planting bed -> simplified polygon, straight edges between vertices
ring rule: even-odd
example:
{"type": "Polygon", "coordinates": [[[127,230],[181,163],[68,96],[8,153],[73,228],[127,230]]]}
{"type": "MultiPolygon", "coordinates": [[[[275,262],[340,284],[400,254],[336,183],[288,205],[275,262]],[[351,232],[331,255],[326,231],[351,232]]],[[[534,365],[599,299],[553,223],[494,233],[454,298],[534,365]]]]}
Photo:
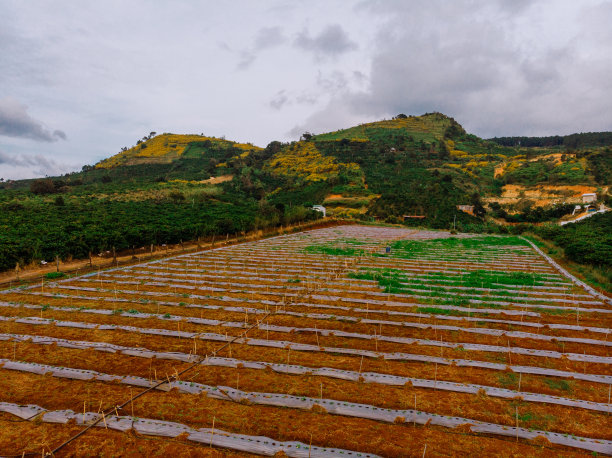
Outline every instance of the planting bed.
{"type": "Polygon", "coordinates": [[[287,235],[3,291],[0,297],[0,455],[49,452],[85,428],[91,428],[59,450],[58,454],[112,454],[128,448],[145,454],[214,455],[358,456],[529,455],[612,454],[611,353],[612,305],[610,299],[572,277],[525,239],[365,226],[343,226],[287,235]]]}

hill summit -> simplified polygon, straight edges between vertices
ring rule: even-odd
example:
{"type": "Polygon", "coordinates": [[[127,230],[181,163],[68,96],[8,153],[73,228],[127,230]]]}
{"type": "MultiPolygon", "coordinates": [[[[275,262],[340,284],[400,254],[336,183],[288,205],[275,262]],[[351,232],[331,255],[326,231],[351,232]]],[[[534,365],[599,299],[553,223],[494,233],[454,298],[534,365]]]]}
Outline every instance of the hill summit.
{"type": "Polygon", "coordinates": [[[211,149],[225,151],[230,149],[245,152],[257,151],[262,149],[251,144],[238,143],[220,138],[210,137],[202,135],[186,135],[167,133],[157,135],[153,132],[139,141],[132,148],[124,148],[121,152],[99,162],[95,167],[102,168],[109,168],[119,166],[127,166],[150,163],[169,163],[183,157],[192,158],[200,158],[204,150],[211,149]]]}

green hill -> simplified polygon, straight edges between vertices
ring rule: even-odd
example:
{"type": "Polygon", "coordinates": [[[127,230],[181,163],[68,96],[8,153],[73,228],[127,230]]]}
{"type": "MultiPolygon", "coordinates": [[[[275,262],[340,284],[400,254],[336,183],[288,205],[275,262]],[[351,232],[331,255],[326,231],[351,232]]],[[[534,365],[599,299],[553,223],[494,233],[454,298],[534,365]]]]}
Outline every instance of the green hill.
{"type": "Polygon", "coordinates": [[[322,203],[332,216],[397,223],[425,225],[429,227],[470,231],[498,231],[500,224],[510,223],[556,221],[574,207],[583,192],[597,192],[600,201],[605,201],[612,178],[612,154],[609,146],[569,147],[561,145],[529,147],[484,140],[466,132],[455,120],[437,112],[418,116],[399,115],[393,119],[369,123],[334,132],[315,135],[305,133],[301,141],[288,143],[272,142],[264,148],[201,135],[162,134],[145,136],[136,145],[78,172],[55,178],[0,183],[0,270],[35,260],[86,256],[91,252],[173,242],[216,234],[227,234],[315,218],[320,215],[307,207],[322,203]],[[472,215],[458,210],[457,205],[473,205],[472,215]]]}

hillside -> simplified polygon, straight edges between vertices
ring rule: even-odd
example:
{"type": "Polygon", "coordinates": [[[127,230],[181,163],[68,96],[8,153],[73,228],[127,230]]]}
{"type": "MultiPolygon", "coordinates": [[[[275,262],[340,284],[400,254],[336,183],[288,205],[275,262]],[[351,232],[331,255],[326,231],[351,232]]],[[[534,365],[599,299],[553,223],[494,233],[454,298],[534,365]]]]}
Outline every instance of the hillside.
{"type": "Polygon", "coordinates": [[[317,135],[305,133],[302,140],[290,143],[272,142],[264,148],[203,135],[149,134],[134,145],[80,172],[54,178],[0,183],[0,270],[43,259],[78,257],[111,249],[123,249],[251,230],[320,217],[307,207],[323,203],[331,216],[467,231],[492,231],[509,230],[503,224],[555,222],[572,211],[584,192],[596,192],[600,203],[609,203],[608,189],[612,180],[612,154],[609,146],[521,146],[482,139],[467,133],[457,121],[437,112],[418,116],[401,116],[317,135]],[[472,215],[458,210],[457,205],[473,205],[472,215]]]}
{"type": "Polygon", "coordinates": [[[119,166],[130,166],[140,164],[170,163],[182,159],[202,160],[207,158],[224,159],[236,154],[245,154],[262,149],[251,144],[244,144],[201,135],[181,135],[165,133],[157,136],[152,135],[146,136],[131,148],[125,148],[119,153],[97,163],[96,167],[106,169],[119,166]]]}

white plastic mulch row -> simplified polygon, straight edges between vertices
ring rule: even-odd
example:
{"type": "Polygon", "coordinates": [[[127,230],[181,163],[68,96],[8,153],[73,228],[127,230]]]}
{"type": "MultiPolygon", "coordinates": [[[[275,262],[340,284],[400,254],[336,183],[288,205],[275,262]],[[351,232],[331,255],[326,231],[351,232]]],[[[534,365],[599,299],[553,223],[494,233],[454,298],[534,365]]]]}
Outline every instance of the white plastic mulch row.
{"type": "MultiPolygon", "coordinates": [[[[263,246],[253,250],[230,248],[221,256],[192,255],[179,259],[187,265],[196,265],[207,259],[217,260],[218,263],[233,259],[230,255],[243,259],[253,258],[268,262],[282,262],[290,264],[294,264],[299,261],[306,262],[310,259],[316,258],[323,264],[336,264],[342,260],[343,256],[300,252],[298,248],[293,250],[287,249],[265,251],[263,246]],[[289,259],[285,256],[292,254],[293,258],[289,259]]],[[[509,267],[527,267],[532,270],[538,268],[545,273],[550,272],[550,275],[559,278],[552,268],[543,260],[536,256],[516,262],[516,257],[505,259],[501,257],[488,261],[476,261],[464,256],[458,256],[456,260],[447,260],[441,257],[431,258],[419,256],[414,258],[407,258],[385,255],[380,259],[394,263],[426,265],[438,267],[442,264],[446,267],[468,264],[479,267],[486,266],[490,268],[496,266],[500,268],[509,267]]],[[[348,255],[349,258],[369,256],[369,250],[361,245],[354,248],[365,252],[361,255],[348,255]]]]}
{"type": "MultiPolygon", "coordinates": [[[[564,353],[555,351],[506,346],[479,344],[475,344],[464,342],[448,342],[435,340],[374,335],[348,332],[336,330],[324,330],[313,328],[299,328],[269,325],[261,323],[258,329],[291,334],[301,331],[311,333],[317,333],[323,336],[333,336],[343,338],[352,338],[404,344],[416,344],[422,346],[430,346],[469,351],[478,351],[498,353],[510,353],[514,354],[559,359],[563,358],[572,361],[588,362],[602,364],[612,364],[612,357],[607,357],[582,353],[564,353]]],[[[8,317],[0,316],[0,321],[13,321],[17,323],[32,325],[53,325],[63,327],[103,330],[113,330],[145,334],[162,335],[166,337],[187,338],[195,338],[203,340],[216,340],[220,334],[206,332],[202,333],[138,327],[121,325],[111,325],[57,320],[35,317],[8,317]]],[[[225,322],[196,318],[192,318],[188,321],[214,326],[221,325],[232,328],[242,328],[250,326],[242,322],[225,322]]],[[[299,346],[305,348],[311,347],[318,350],[319,346],[283,341],[294,346],[299,346]]],[[[394,352],[397,358],[402,359],[406,353],[394,352]]],[[[343,348],[343,350],[356,351],[362,350],[350,348],[343,348]]],[[[249,343],[258,339],[246,339],[249,343]]],[[[244,339],[240,339],[236,342],[242,343],[244,339]]]]}
{"type": "MultiPolygon", "coordinates": [[[[441,272],[456,273],[460,271],[489,270],[502,270],[506,271],[536,273],[547,276],[549,281],[560,283],[561,276],[553,273],[554,268],[540,269],[530,266],[517,265],[513,266],[501,264],[454,263],[409,260],[398,258],[377,257],[373,258],[366,256],[360,258],[355,256],[345,256],[344,259],[359,259],[365,266],[376,266],[383,262],[388,267],[409,270],[418,269],[422,272],[441,272]]],[[[159,264],[167,263],[171,266],[179,266],[192,269],[197,268],[228,265],[233,266],[238,266],[249,258],[227,258],[213,257],[206,252],[203,256],[192,262],[181,261],[178,257],[168,260],[152,261],[159,264]]],[[[326,266],[328,264],[337,265],[342,256],[330,255],[311,255],[308,259],[292,261],[283,256],[275,260],[262,254],[261,256],[252,256],[251,260],[258,261],[265,265],[274,266],[281,262],[290,266],[298,266],[309,263],[326,266]]],[[[317,271],[326,269],[318,267],[317,271]]],[[[231,253],[223,253],[227,256],[231,253]]]]}
{"type": "MultiPolygon", "coordinates": [[[[255,264],[250,264],[243,262],[222,262],[215,260],[217,258],[201,258],[201,262],[197,267],[190,267],[176,261],[176,259],[167,259],[165,263],[156,265],[152,263],[140,264],[138,266],[126,267],[125,270],[138,267],[158,270],[202,273],[214,271],[229,272],[273,272],[274,274],[281,275],[286,272],[294,272],[302,274],[307,278],[311,277],[320,278],[320,272],[330,273],[330,270],[326,268],[319,268],[319,259],[315,260],[317,265],[312,265],[313,259],[304,262],[309,265],[308,272],[303,271],[303,262],[294,267],[283,263],[282,269],[278,267],[278,263],[265,264],[264,262],[255,264]]],[[[402,266],[402,270],[405,274],[414,276],[414,278],[439,278],[439,276],[430,274],[440,273],[453,276],[460,278],[462,270],[455,270],[439,269],[423,269],[422,266],[416,267],[402,266]]],[[[572,283],[556,281],[540,281],[536,288],[567,289],[560,286],[553,285],[565,285],[570,288],[572,283]]],[[[368,264],[366,260],[362,260],[359,264],[365,267],[380,268],[379,264],[368,264]]],[[[535,287],[531,285],[525,285],[525,287],[535,287]]],[[[438,281],[451,281],[442,279],[438,281]]]]}
{"type": "MultiPolygon", "coordinates": [[[[136,278],[135,274],[151,276],[155,275],[160,278],[175,280],[188,283],[198,283],[202,281],[213,281],[230,277],[236,280],[243,280],[251,282],[273,282],[277,285],[281,282],[289,283],[289,280],[298,280],[305,285],[322,285],[325,280],[320,277],[310,275],[301,270],[294,274],[288,273],[284,268],[282,272],[267,273],[259,269],[250,275],[244,269],[227,271],[227,270],[220,271],[221,275],[206,271],[198,273],[187,273],[182,269],[174,268],[168,269],[157,266],[143,266],[125,269],[123,276],[130,278],[136,278]]],[[[434,287],[449,290],[465,290],[491,292],[502,292],[515,293],[528,296],[551,296],[567,298],[568,296],[577,297],[593,297],[588,294],[573,294],[563,289],[555,291],[542,291],[533,289],[533,285],[513,285],[499,284],[500,288],[484,288],[471,286],[449,285],[439,284],[435,281],[426,280],[424,276],[404,275],[405,284],[423,288],[434,287]]],[[[334,279],[334,284],[338,284],[350,289],[357,288],[371,290],[378,287],[378,281],[372,280],[349,278],[334,279]]],[[[438,282],[452,282],[452,279],[443,279],[438,282]]],[[[103,273],[100,277],[107,277],[103,273]]],[[[117,276],[116,272],[113,276],[117,276]]]]}
{"type": "MultiPolygon", "coordinates": [[[[541,317],[539,313],[520,310],[497,309],[495,308],[480,308],[435,304],[435,308],[461,312],[474,313],[503,314],[507,315],[541,317]]],[[[53,287],[60,289],[65,289],[75,291],[98,292],[123,294],[130,295],[155,297],[180,296],[181,294],[150,291],[132,290],[105,290],[101,288],[83,287],[61,284],[53,287]]],[[[369,304],[396,307],[427,307],[427,304],[393,302],[364,299],[348,299],[343,297],[339,297],[323,295],[311,295],[310,298],[325,301],[337,302],[339,301],[347,303],[353,302],[363,304],[369,304]]],[[[187,298],[191,299],[212,300],[243,303],[248,302],[274,306],[276,305],[281,306],[286,304],[282,301],[264,300],[250,300],[244,297],[221,296],[217,296],[190,294],[187,298]]],[[[294,302],[293,305],[304,306],[325,307],[325,303],[315,303],[303,302],[294,302]]],[[[290,294],[274,294],[270,293],[269,295],[290,297],[297,297],[298,295],[290,294]]],[[[578,309],[582,312],[599,311],[599,309],[578,309]]],[[[28,294],[38,295],[45,294],[37,291],[31,290],[28,294]]],[[[211,287],[211,292],[232,292],[232,291],[216,289],[213,291],[211,287]]],[[[104,298],[96,298],[100,300],[104,300],[104,298]]],[[[576,310],[576,307],[569,310],[576,310]]],[[[554,309],[558,307],[548,307],[554,309]]]]}
{"type": "MultiPolygon", "coordinates": [[[[241,292],[264,294],[283,294],[291,292],[301,295],[308,294],[307,286],[297,286],[292,284],[276,285],[248,283],[229,281],[219,281],[187,280],[171,278],[160,275],[139,276],[122,274],[104,275],[104,279],[94,281],[101,284],[105,283],[162,287],[187,289],[192,290],[205,290],[241,292]],[[241,288],[237,291],[226,287],[241,288]],[[129,280],[119,280],[115,278],[126,278],[129,280]],[[171,283],[171,281],[179,281],[182,283],[171,283]],[[153,277],[156,281],[149,281],[153,277]]],[[[510,299],[510,296],[497,295],[491,294],[483,295],[452,292],[431,292],[425,289],[415,289],[406,288],[404,293],[392,293],[394,297],[425,299],[449,300],[455,297],[464,297],[475,303],[488,303],[502,305],[515,305],[537,307],[547,303],[604,305],[601,301],[589,300],[579,300],[567,298],[551,298],[513,295],[514,302],[500,301],[494,301],[490,299],[510,299]],[[416,294],[407,294],[412,291],[419,293],[431,293],[427,296],[416,294]],[[487,300],[474,299],[474,297],[485,297],[487,300]]],[[[387,297],[391,294],[379,291],[338,289],[330,287],[320,289],[328,293],[343,294],[359,294],[364,296],[381,297],[387,297]]],[[[93,282],[87,278],[74,279],[75,282],[93,282]]]]}
{"type": "MultiPolygon", "coordinates": [[[[409,317],[424,319],[432,318],[446,321],[477,322],[482,322],[542,329],[566,330],[580,332],[592,332],[604,334],[610,334],[611,330],[607,328],[553,323],[544,324],[536,322],[496,319],[480,317],[474,317],[405,312],[380,309],[366,309],[343,306],[304,304],[300,305],[307,308],[321,308],[365,314],[384,314],[392,316],[409,317]]],[[[276,314],[324,320],[336,320],[368,324],[401,326],[437,329],[450,329],[443,325],[373,319],[343,315],[299,312],[277,309],[276,314]]],[[[175,307],[180,307],[254,314],[267,314],[267,310],[261,308],[233,306],[212,305],[166,301],[158,301],[154,304],[175,307]]],[[[124,298],[105,297],[43,293],[32,293],[44,297],[113,302],[128,303],[136,306],[150,303],[139,301],[130,301],[124,298]]],[[[100,313],[105,314],[104,309],[96,309],[69,307],[46,306],[52,310],[65,311],[81,311],[87,313],[100,313]]],[[[42,309],[41,305],[0,301],[0,307],[21,307],[35,309],[42,309]]],[[[487,334],[491,333],[508,332],[503,330],[484,328],[476,328],[456,327],[469,333],[471,329],[482,330],[487,334]]],[[[255,303],[260,302],[245,299],[240,302],[255,303]]],[[[530,336],[540,336],[530,332],[530,336]]],[[[124,316],[133,315],[125,312],[124,316]]],[[[180,315],[181,319],[186,318],[180,315]]]]}
{"type": "MultiPolygon", "coordinates": [[[[532,440],[541,435],[554,444],[602,453],[612,453],[612,441],[582,437],[566,434],[512,427],[465,418],[433,414],[411,409],[386,409],[370,405],[324,399],[317,399],[272,393],[249,393],[227,387],[213,387],[187,382],[177,382],[172,385],[184,392],[198,394],[205,391],[208,397],[239,402],[243,399],[255,404],[307,410],[319,405],[331,414],[395,423],[431,424],[451,428],[468,425],[473,432],[494,434],[532,440]]],[[[149,419],[110,416],[104,419],[107,426],[112,422],[123,422],[123,425],[110,429],[134,430],[138,433],[174,437],[188,432],[188,440],[195,432],[204,430],[194,430],[182,424],[149,419]]],[[[74,419],[77,424],[83,424],[83,414],[77,414],[70,410],[48,412],[37,406],[28,406],[22,411],[16,404],[0,403],[0,410],[30,419],[38,415],[41,421],[65,424],[74,419]]],[[[298,442],[293,442],[291,447],[286,447],[292,451],[303,451],[304,455],[297,453],[289,456],[325,456],[346,456],[349,451],[337,449],[317,449],[318,455],[314,455],[315,449],[298,442]]],[[[149,387],[153,383],[143,378],[132,377],[130,381],[121,380],[125,383],[149,387]]],[[[86,374],[91,378],[106,377],[106,380],[113,380],[115,376],[101,375],[92,372],[86,374]]],[[[265,454],[275,453],[281,450],[285,452],[286,443],[274,443],[278,448],[265,454]]],[[[88,421],[100,419],[96,413],[84,414],[88,421]]],[[[214,440],[210,429],[206,429],[208,441],[214,440]]],[[[349,452],[357,456],[373,456],[356,452],[349,452]]],[[[62,376],[73,378],[65,370],[62,376]]],[[[242,449],[255,453],[259,450],[254,449],[242,449]]],[[[78,371],[73,375],[80,379],[78,372],[86,371],[78,371]]]]}
{"type": "MultiPolygon", "coordinates": [[[[343,348],[325,347],[317,347],[312,345],[298,344],[282,341],[271,341],[260,339],[248,339],[248,341],[237,341],[237,343],[275,348],[290,349],[296,351],[306,351],[349,354],[371,358],[383,358],[387,360],[404,360],[438,364],[461,367],[475,367],[500,371],[506,371],[511,370],[512,372],[568,378],[607,384],[612,384],[612,376],[574,372],[531,366],[521,366],[470,360],[453,359],[423,355],[402,354],[398,358],[398,354],[359,350],[351,351],[343,348]]],[[[0,341],[28,342],[38,345],[49,345],[56,344],[60,347],[75,349],[92,349],[105,352],[123,354],[129,356],[174,360],[186,362],[195,362],[196,356],[180,352],[160,352],[140,347],[128,347],[102,342],[78,341],[44,336],[0,333],[0,341]]],[[[216,334],[208,334],[209,340],[223,342],[230,341],[232,337],[216,334]]]]}
{"type": "MultiPolygon", "coordinates": [[[[132,430],[140,434],[154,436],[175,438],[182,434],[187,434],[187,440],[210,446],[247,452],[260,455],[271,456],[284,452],[287,456],[299,458],[316,457],[324,458],[345,457],[374,458],[378,455],[333,448],[325,448],[294,441],[277,441],[268,437],[237,434],[217,429],[207,428],[194,429],[184,424],[159,420],[124,416],[108,415],[95,426],[125,432],[132,430]]],[[[39,406],[33,405],[19,405],[10,403],[0,402],[0,412],[10,413],[23,419],[31,420],[35,418],[43,422],[66,424],[71,421],[78,425],[87,425],[102,419],[102,415],[91,412],[83,414],[69,410],[49,411],[39,406]]]]}
{"type": "MultiPolygon", "coordinates": [[[[379,305],[393,307],[425,307],[429,305],[439,308],[474,313],[481,313],[538,316],[537,313],[518,310],[491,308],[473,308],[449,305],[405,302],[386,300],[353,298],[324,294],[308,294],[309,299],[337,302],[379,305]]],[[[556,306],[540,304],[527,304],[518,302],[514,303],[497,301],[487,301],[472,299],[466,299],[467,303],[482,304],[488,304],[512,306],[522,308],[537,308],[556,310],[563,310],[584,313],[612,313],[612,309],[556,306]]],[[[57,283],[59,284],[49,284],[48,287],[80,291],[117,293],[124,294],[133,294],[143,296],[155,296],[159,297],[173,295],[178,293],[135,290],[105,290],[101,288],[83,287],[57,283]]],[[[284,292],[254,291],[212,287],[203,287],[198,289],[212,293],[255,294],[269,296],[282,296],[290,298],[302,297],[303,294],[284,292]]],[[[159,282],[146,282],[143,286],[175,287],[179,286],[185,289],[196,289],[194,286],[166,284],[159,282]]],[[[393,295],[402,297],[431,300],[430,296],[402,295],[393,295]]],[[[186,298],[199,299],[211,299],[208,295],[190,294],[186,298]]],[[[243,301],[244,298],[232,298],[227,296],[222,299],[216,296],[216,300],[228,300],[243,301]]],[[[30,287],[30,291],[34,291],[35,287],[30,287]]],[[[82,278],[78,281],[87,281],[82,278]]]]}
{"type": "MultiPolygon", "coordinates": [[[[310,318],[332,320],[344,320],[360,324],[389,325],[427,330],[432,329],[448,331],[455,331],[499,337],[525,338],[537,340],[579,343],[593,345],[612,346],[612,342],[606,340],[559,336],[553,336],[516,331],[510,331],[497,329],[465,327],[436,324],[363,319],[351,317],[339,317],[334,315],[310,314],[285,311],[278,311],[277,313],[303,318],[310,318]]],[[[245,327],[242,322],[236,322],[206,318],[191,317],[187,316],[133,311],[129,312],[123,311],[119,313],[110,309],[85,309],[66,307],[46,306],[47,309],[65,312],[82,313],[94,313],[104,315],[118,314],[123,317],[132,318],[155,318],[163,320],[180,321],[202,325],[233,327],[245,327]]],[[[344,333],[331,328],[292,327],[269,325],[262,323],[258,329],[278,332],[317,333],[323,336],[334,335],[339,337],[372,338],[369,334],[344,333]]],[[[16,304],[0,301],[0,307],[42,309],[44,306],[29,304],[16,304]]],[[[406,339],[399,337],[390,337],[391,340],[379,333],[375,338],[379,340],[402,343],[414,343],[411,338],[406,339]]],[[[235,308],[234,312],[240,312],[260,314],[268,313],[260,309],[235,308]]],[[[590,331],[609,334],[610,330],[603,328],[589,328],[590,331]]],[[[16,316],[12,319],[28,318],[16,316]]],[[[579,328],[580,332],[586,328],[579,328]]]]}
{"type": "MultiPolygon", "coordinates": [[[[257,289],[277,289],[301,291],[305,291],[309,285],[325,286],[324,291],[340,293],[369,295],[374,296],[385,296],[389,293],[380,292],[377,286],[370,284],[360,284],[360,280],[355,280],[351,285],[351,289],[334,289],[335,281],[330,284],[325,284],[321,282],[301,282],[295,285],[289,282],[269,284],[260,282],[270,280],[253,276],[249,277],[229,276],[216,276],[212,279],[203,279],[208,276],[198,276],[199,280],[182,278],[175,274],[154,273],[130,270],[126,272],[112,272],[95,281],[100,282],[111,282],[121,284],[138,284],[142,281],[150,281],[146,285],[152,285],[151,278],[158,280],[157,286],[180,287],[190,289],[202,289],[199,286],[210,285],[227,285],[237,287],[245,287],[257,289]],[[183,284],[197,285],[194,288],[183,284]],[[116,278],[128,280],[111,280],[116,278]],[[235,282],[240,279],[244,282],[235,282]]],[[[601,301],[595,300],[589,295],[564,295],[556,293],[540,293],[540,295],[559,296],[564,297],[538,297],[532,293],[518,290],[506,290],[482,288],[446,286],[437,286],[435,288],[469,290],[465,293],[459,292],[444,292],[428,289],[426,285],[414,285],[410,283],[402,282],[404,289],[417,292],[430,292],[430,297],[444,297],[443,295],[474,297],[481,291],[489,294],[482,295],[488,299],[495,298],[509,299],[509,295],[495,295],[499,291],[508,291],[513,298],[525,301],[552,302],[602,305],[601,301]],[[587,297],[592,300],[576,300],[575,297],[587,297]]],[[[406,294],[393,294],[399,297],[417,297],[406,294]]],[[[92,281],[91,279],[81,278],[74,281],[92,281]]]]}
{"type": "MultiPolygon", "coordinates": [[[[250,361],[228,358],[211,357],[202,361],[201,365],[210,366],[235,368],[239,366],[250,369],[264,370],[269,368],[278,373],[297,375],[308,374],[314,376],[321,376],[357,382],[381,384],[395,386],[402,386],[410,382],[414,387],[472,394],[478,394],[482,390],[489,396],[510,399],[520,399],[524,401],[551,404],[574,407],[603,412],[612,412],[612,404],[602,403],[543,394],[524,392],[482,385],[470,384],[405,377],[371,372],[363,372],[349,371],[330,368],[313,368],[295,365],[290,365],[257,361],[250,361]]],[[[56,377],[84,380],[115,381],[126,384],[149,387],[155,385],[149,380],[135,376],[124,376],[103,374],[95,371],[62,367],[4,359],[0,359],[0,365],[1,369],[21,371],[43,375],[48,373],[56,377]]],[[[183,382],[177,381],[159,387],[166,391],[175,386],[180,391],[196,394],[205,391],[209,394],[219,394],[219,390],[215,387],[192,382],[183,382]]],[[[249,399],[255,403],[264,404],[256,393],[241,392],[239,399],[251,394],[256,399],[249,399]]],[[[220,387],[225,391],[229,388],[220,387]]]]}
{"type": "MultiPolygon", "coordinates": [[[[259,283],[264,282],[271,282],[275,285],[282,283],[290,283],[290,280],[297,280],[306,285],[316,285],[323,284],[323,279],[309,275],[305,275],[301,271],[298,277],[284,272],[277,272],[271,273],[259,272],[249,275],[243,270],[221,271],[225,275],[220,275],[209,272],[204,272],[197,274],[184,273],[182,269],[169,269],[173,272],[164,272],[161,267],[145,266],[140,266],[136,268],[126,269],[124,275],[115,273],[112,277],[120,276],[128,278],[140,278],[136,275],[145,275],[149,278],[154,275],[165,280],[174,280],[187,283],[198,283],[231,277],[233,279],[259,283]]],[[[565,291],[542,291],[532,289],[532,285],[504,285],[498,288],[487,288],[471,286],[451,285],[439,284],[434,281],[424,281],[421,277],[404,275],[401,280],[405,280],[402,284],[409,285],[427,291],[427,288],[437,288],[447,290],[464,290],[476,292],[481,291],[486,293],[491,292],[502,292],[511,293],[527,297],[550,296],[565,298],[570,296],[579,298],[584,297],[593,298],[587,294],[575,294],[565,291]]],[[[334,280],[334,284],[340,285],[353,291],[359,291],[363,289],[370,291],[378,286],[378,281],[372,280],[350,278],[348,279],[339,278],[334,280]]],[[[107,278],[106,274],[101,276],[107,278]]],[[[263,283],[265,287],[268,283],[263,283]]]]}

